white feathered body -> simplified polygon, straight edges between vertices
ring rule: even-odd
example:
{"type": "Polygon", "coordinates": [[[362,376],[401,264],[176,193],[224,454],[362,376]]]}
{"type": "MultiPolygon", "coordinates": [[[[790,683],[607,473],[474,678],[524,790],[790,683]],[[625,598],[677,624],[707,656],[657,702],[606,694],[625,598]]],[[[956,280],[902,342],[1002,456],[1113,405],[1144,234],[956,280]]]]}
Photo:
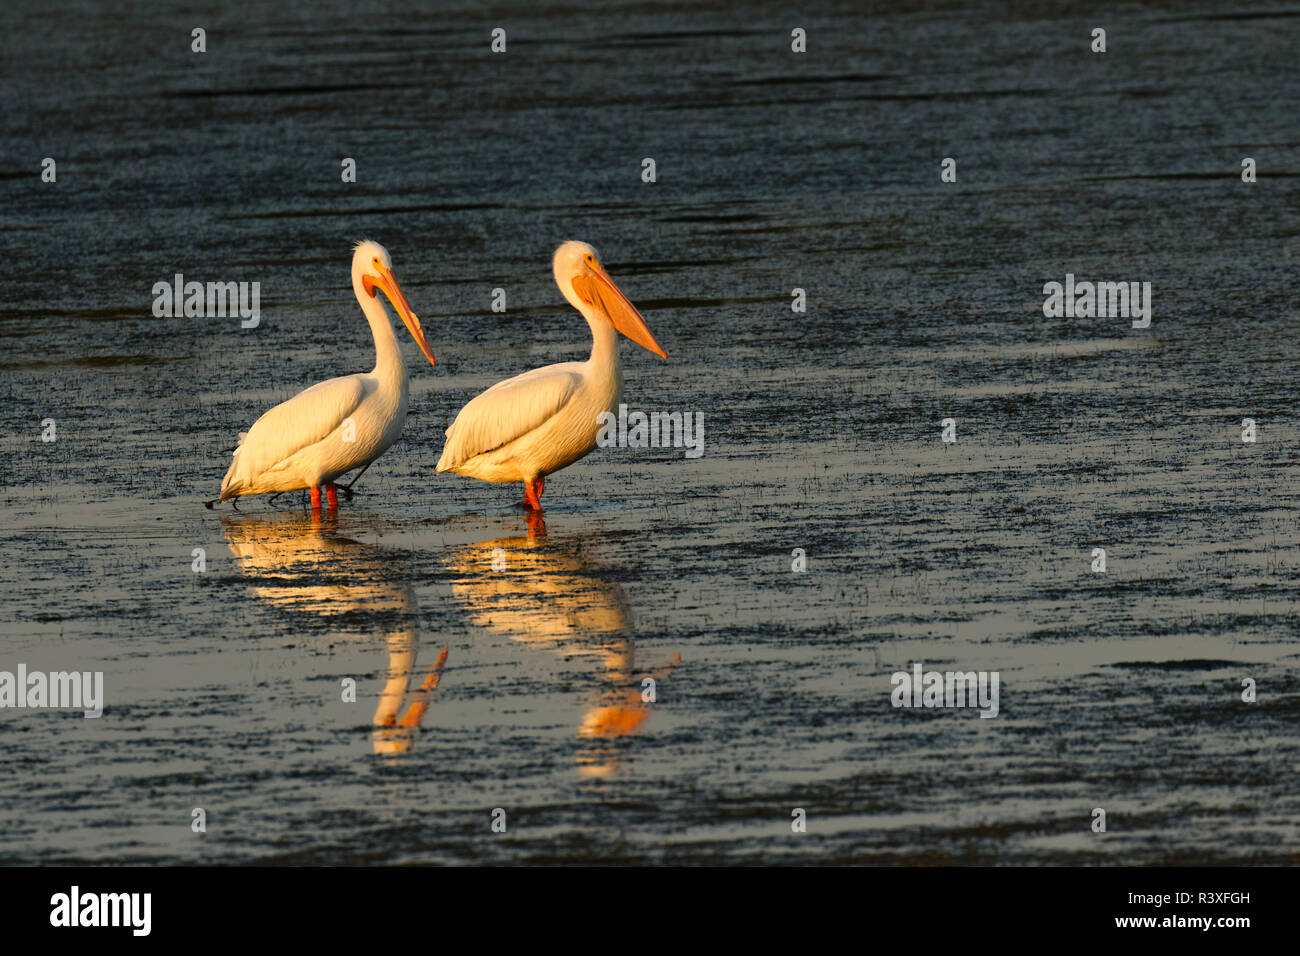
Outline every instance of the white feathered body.
{"type": "Polygon", "coordinates": [[[309,388],[264,413],[241,438],[218,497],[222,501],[236,496],[298,490],[334,482],[337,478],[374,460],[396,441],[402,432],[409,404],[409,386],[403,367],[395,383],[376,373],[361,373],[327,380],[309,388]]]}
{"type": "Polygon", "coordinates": [[[491,482],[527,482],[546,476],[582,458],[596,447],[600,425],[597,418],[604,411],[616,412],[623,384],[615,343],[612,362],[607,353],[590,361],[563,363],[533,370],[499,383],[476,396],[462,409],[446,432],[446,444],[436,468],[437,473],[449,471],[491,482]]]}

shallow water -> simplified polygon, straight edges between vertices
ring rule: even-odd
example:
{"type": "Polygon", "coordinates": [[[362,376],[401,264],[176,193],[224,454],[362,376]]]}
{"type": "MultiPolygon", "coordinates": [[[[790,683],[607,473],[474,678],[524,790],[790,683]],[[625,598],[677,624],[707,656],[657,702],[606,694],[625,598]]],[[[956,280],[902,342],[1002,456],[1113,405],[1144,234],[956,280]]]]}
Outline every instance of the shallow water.
{"type": "Polygon", "coordinates": [[[740,862],[1227,863],[1300,861],[1297,613],[1300,518],[1294,401],[1300,145],[1300,14],[1258,5],[1129,5],[1107,18],[1109,53],[1087,52],[1092,22],[1061,3],[1027,16],[994,4],[916,3],[793,20],[779,4],[749,10],[629,3],[483,15],[476,4],[358,21],[355,4],[262,12],[133,4],[4,9],[1,191],[11,243],[0,263],[0,594],[1,669],[104,671],[107,705],[97,721],[72,712],[0,711],[0,860],[9,863],[740,862]],[[605,448],[548,480],[544,529],[514,507],[520,489],[433,473],[445,427],[465,400],[503,376],[585,354],[587,331],[551,281],[550,252],[570,236],[593,241],[670,356],[667,363],[625,344],[625,400],[639,409],[702,411],[706,452],[605,448]],[[312,518],[288,497],[208,512],[237,435],[268,406],[323,378],[370,367],[369,334],[347,287],[350,240],[383,241],[439,360],[432,370],[405,340],[414,407],[405,432],[335,517],[312,518]],[[927,669],[1000,672],[1000,715],[891,707],[891,674],[920,660],[927,669]],[[151,286],[179,271],[199,280],[261,282],[262,321],[153,318],[151,286]],[[1042,286],[1065,277],[1152,282],[1153,322],[1044,318],[1042,286]],[[789,53],[791,27],[808,29],[809,53],[789,53]],[[942,157],[958,158],[958,183],[939,183],[942,157]],[[508,29],[508,53],[487,52],[495,25],[508,29]],[[189,29],[202,25],[210,52],[190,54],[189,29]],[[58,159],[58,184],[39,182],[42,157],[58,159]],[[1258,160],[1259,182],[1239,181],[1242,156],[1258,160]],[[342,157],[357,158],[358,183],[340,183],[342,157]],[[792,288],[807,289],[808,314],[790,312],[792,288]],[[1241,442],[1242,418],[1257,419],[1259,442],[1241,442]],[[639,181],[645,156],[657,159],[658,183],[639,181]],[[493,288],[507,289],[507,313],[489,310],[493,288]],[[959,441],[940,442],[940,420],[952,417],[959,441]],[[790,832],[795,807],[808,811],[807,833],[790,832]],[[1091,832],[1094,807],[1107,809],[1107,833],[1091,832]],[[1257,682],[1257,703],[1240,701],[1242,678],[1257,682]],[[207,811],[207,833],[190,831],[192,809],[207,811]],[[792,549],[806,549],[807,573],[791,572],[792,549]]]}

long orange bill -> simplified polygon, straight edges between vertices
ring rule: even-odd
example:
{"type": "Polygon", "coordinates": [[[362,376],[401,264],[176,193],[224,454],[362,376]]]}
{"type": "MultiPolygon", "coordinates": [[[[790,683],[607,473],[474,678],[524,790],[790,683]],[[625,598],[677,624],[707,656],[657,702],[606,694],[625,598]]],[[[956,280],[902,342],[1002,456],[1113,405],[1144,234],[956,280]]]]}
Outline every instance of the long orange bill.
{"type": "Polygon", "coordinates": [[[572,282],[576,292],[583,301],[599,309],[617,330],[634,342],[666,359],[666,353],[655,340],[638,311],[603,269],[597,265],[592,276],[581,275],[574,278],[572,282]]]}
{"type": "Polygon", "coordinates": [[[406,326],[415,341],[432,365],[436,364],[433,353],[424,335],[419,319],[412,310],[399,284],[391,271],[381,269],[381,274],[377,282],[367,275],[363,283],[365,289],[373,296],[376,288],[382,289],[406,326]]]}

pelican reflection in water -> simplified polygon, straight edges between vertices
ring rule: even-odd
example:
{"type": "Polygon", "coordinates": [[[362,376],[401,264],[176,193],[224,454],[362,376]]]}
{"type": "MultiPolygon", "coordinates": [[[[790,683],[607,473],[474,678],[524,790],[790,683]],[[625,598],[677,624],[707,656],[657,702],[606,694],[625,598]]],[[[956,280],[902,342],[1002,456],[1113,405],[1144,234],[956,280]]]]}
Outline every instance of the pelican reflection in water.
{"type": "Polygon", "coordinates": [[[544,523],[531,516],[529,535],[496,538],[458,550],[451,560],[453,596],[467,608],[473,625],[565,657],[590,658],[604,688],[584,713],[577,736],[585,742],[576,759],[584,776],[609,776],[618,766],[620,740],[633,734],[649,717],[652,705],[643,698],[642,680],[649,676],[658,684],[680,660],[680,656],[653,672],[636,670],[631,617],[622,589],[615,583],[603,580],[587,570],[582,559],[547,540],[544,523]]]}
{"type": "Polygon", "coordinates": [[[254,593],[264,602],[292,614],[306,614],[324,620],[345,615],[380,622],[387,643],[388,667],[373,718],[373,745],[376,754],[389,755],[409,751],[432,694],[438,684],[448,651],[445,647],[425,676],[416,678],[419,610],[412,587],[396,573],[402,553],[356,541],[337,533],[337,519],[314,512],[309,515],[285,512],[274,516],[222,516],[221,521],[229,546],[244,574],[254,581],[254,593]]]}

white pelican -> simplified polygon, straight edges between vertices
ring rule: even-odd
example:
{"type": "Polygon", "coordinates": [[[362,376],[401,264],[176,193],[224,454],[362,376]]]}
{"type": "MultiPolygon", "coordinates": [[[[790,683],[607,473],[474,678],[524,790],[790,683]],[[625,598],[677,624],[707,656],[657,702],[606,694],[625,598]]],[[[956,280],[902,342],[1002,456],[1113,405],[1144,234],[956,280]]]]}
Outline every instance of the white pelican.
{"type": "Polygon", "coordinates": [[[407,415],[409,396],[408,376],[390,320],[376,293],[382,289],[431,365],[435,361],[418,319],[393,275],[390,255],[384,247],[370,240],[357,243],[352,262],[352,288],[370,325],[375,344],[376,364],[373,371],[330,379],[309,388],[263,414],[241,438],[216,501],[223,501],[237,496],[310,489],[313,510],[320,509],[321,485],[325,488],[330,510],[338,507],[336,479],[355,468],[366,468],[398,439],[407,415]]]}
{"type": "Polygon", "coordinates": [[[617,331],[665,359],[667,355],[656,342],[639,313],[606,272],[593,248],[584,242],[568,241],[559,246],[553,257],[553,275],[564,297],[588,321],[593,339],[591,357],[585,362],[567,362],[533,370],[496,384],[469,401],[446,432],[446,443],[435,472],[449,471],[491,482],[524,482],[525,507],[539,511],[545,477],[583,457],[596,447],[600,413],[617,411],[622,388],[617,331]]]}

